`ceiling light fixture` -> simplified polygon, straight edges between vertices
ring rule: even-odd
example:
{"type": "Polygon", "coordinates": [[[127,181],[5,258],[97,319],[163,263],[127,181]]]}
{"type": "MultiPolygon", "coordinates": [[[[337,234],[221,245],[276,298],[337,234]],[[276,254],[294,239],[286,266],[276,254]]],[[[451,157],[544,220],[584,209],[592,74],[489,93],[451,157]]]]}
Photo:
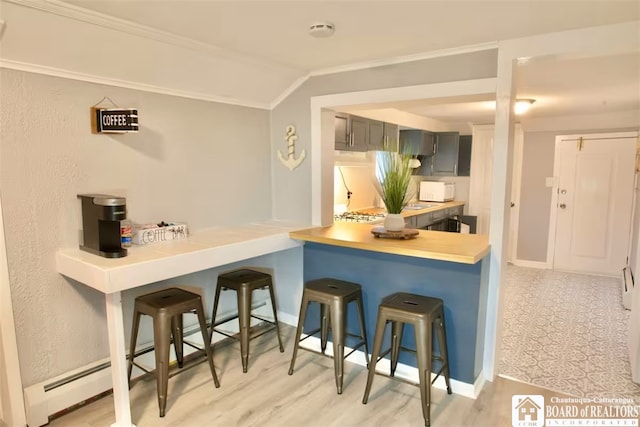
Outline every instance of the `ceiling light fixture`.
{"type": "Polygon", "coordinates": [[[320,22],[312,24],[309,28],[309,34],[314,37],[319,38],[325,38],[334,34],[335,28],[334,24],[327,22],[320,22]]]}
{"type": "Polygon", "coordinates": [[[518,115],[523,114],[528,111],[531,106],[535,101],[534,99],[516,99],[514,110],[515,114],[518,115]]]}

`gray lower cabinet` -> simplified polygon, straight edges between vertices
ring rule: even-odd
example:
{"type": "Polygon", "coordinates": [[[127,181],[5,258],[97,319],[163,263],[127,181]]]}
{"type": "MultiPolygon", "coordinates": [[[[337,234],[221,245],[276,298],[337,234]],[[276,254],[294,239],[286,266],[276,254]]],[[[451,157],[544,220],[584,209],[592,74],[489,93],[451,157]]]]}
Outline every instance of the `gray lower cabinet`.
{"type": "Polygon", "coordinates": [[[427,213],[412,216],[405,219],[406,226],[409,228],[424,229],[431,225],[435,224],[447,218],[457,216],[461,216],[463,212],[464,206],[460,205],[455,207],[445,208],[427,213]]]}

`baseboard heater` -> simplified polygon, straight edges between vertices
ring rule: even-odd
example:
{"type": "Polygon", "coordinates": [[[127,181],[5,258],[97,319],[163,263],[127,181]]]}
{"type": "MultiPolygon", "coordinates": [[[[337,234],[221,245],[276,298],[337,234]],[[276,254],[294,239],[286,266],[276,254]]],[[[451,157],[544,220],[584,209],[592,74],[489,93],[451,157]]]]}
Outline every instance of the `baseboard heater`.
{"type": "MultiPolygon", "coordinates": [[[[97,396],[107,393],[112,389],[111,368],[110,358],[106,358],[99,361],[28,387],[24,388],[25,408],[28,427],[39,427],[49,423],[49,417],[67,409],[80,405],[97,396]]],[[[136,361],[140,360],[150,366],[154,365],[153,345],[147,345],[144,348],[136,349],[136,361]]],[[[196,324],[184,330],[184,337],[194,336],[191,340],[195,343],[203,343],[199,328],[196,324]]],[[[197,350],[188,345],[183,347],[185,356],[195,353],[197,350]]],[[[134,366],[132,379],[146,373],[134,366]]],[[[217,333],[212,342],[217,342],[227,338],[217,333]]],[[[255,303],[253,309],[264,306],[267,302],[255,303]]],[[[234,314],[224,314],[224,318],[232,319],[234,314]]],[[[172,349],[171,353],[172,363],[175,355],[172,349]]]]}

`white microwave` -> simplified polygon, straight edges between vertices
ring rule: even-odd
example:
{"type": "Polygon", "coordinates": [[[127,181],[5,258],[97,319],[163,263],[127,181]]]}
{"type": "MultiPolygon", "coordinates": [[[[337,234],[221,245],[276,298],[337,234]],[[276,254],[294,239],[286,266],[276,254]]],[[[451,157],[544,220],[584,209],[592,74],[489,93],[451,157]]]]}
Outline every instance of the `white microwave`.
{"type": "Polygon", "coordinates": [[[453,200],[455,196],[455,183],[451,182],[427,181],[420,182],[419,199],[421,201],[444,202],[453,200]]]}

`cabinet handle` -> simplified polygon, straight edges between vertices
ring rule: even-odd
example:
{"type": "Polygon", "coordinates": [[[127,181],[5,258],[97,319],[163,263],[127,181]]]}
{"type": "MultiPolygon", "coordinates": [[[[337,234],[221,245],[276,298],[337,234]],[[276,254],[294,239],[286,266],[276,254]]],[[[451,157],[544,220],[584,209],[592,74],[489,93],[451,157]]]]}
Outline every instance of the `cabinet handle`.
{"type": "Polygon", "coordinates": [[[433,150],[434,156],[437,152],[437,142],[434,142],[433,146],[433,150]]]}
{"type": "Polygon", "coordinates": [[[349,144],[349,146],[353,147],[353,133],[354,132],[350,133],[349,144]]]}
{"type": "Polygon", "coordinates": [[[386,135],[384,136],[383,147],[385,150],[388,149],[388,135],[386,135]]]}

